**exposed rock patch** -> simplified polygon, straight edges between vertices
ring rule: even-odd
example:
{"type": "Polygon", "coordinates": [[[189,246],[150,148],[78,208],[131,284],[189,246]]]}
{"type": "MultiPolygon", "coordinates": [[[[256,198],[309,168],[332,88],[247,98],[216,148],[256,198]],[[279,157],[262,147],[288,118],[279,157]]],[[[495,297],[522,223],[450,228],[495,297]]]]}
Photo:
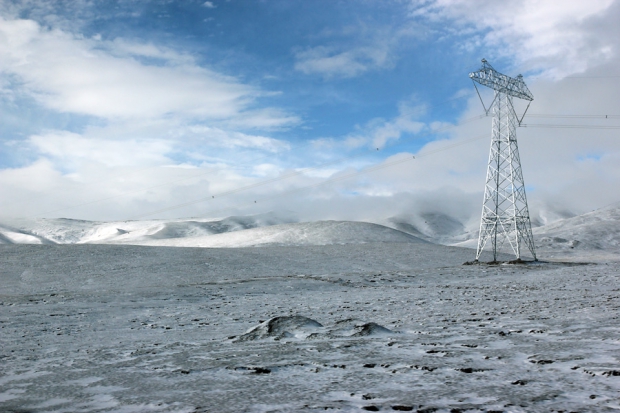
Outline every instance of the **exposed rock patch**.
{"type": "Polygon", "coordinates": [[[324,326],[315,320],[302,316],[296,315],[294,316],[284,316],[272,318],[256,326],[237,338],[234,342],[239,342],[265,339],[300,338],[304,338],[324,326]]]}

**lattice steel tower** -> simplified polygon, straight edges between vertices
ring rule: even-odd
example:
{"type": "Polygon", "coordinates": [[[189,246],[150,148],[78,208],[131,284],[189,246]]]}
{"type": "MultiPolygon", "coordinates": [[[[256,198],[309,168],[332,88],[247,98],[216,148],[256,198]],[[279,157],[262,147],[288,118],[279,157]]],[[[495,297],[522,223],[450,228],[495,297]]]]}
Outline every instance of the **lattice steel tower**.
{"type": "Polygon", "coordinates": [[[521,259],[522,245],[526,246],[536,260],[535,248],[533,239],[524,183],[518,150],[516,135],[516,128],[525,114],[519,119],[513,105],[513,97],[529,101],[527,108],[534,98],[519,74],[515,79],[498,72],[483,58],[480,70],[469,74],[478,92],[477,83],[494,89],[494,99],[488,110],[485,106],[484,102],[480,99],[487,114],[492,110],[492,139],[488,165],[479,237],[476,255],[476,262],[488,242],[492,243],[493,261],[497,261],[497,253],[505,241],[508,241],[517,259],[521,259]]]}

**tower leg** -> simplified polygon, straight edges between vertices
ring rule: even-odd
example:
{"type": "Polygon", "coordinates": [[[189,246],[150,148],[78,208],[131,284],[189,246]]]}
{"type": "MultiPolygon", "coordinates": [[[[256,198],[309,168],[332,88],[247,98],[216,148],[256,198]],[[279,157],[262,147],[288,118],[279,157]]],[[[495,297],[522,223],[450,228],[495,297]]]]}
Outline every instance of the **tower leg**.
{"type": "Polygon", "coordinates": [[[493,260],[497,261],[497,254],[507,240],[517,259],[521,258],[522,248],[524,244],[536,260],[536,257],[526,196],[516,137],[516,118],[512,103],[512,96],[496,91],[493,107],[492,138],[487,173],[476,259],[478,260],[484,248],[490,241],[493,253],[493,260]]]}

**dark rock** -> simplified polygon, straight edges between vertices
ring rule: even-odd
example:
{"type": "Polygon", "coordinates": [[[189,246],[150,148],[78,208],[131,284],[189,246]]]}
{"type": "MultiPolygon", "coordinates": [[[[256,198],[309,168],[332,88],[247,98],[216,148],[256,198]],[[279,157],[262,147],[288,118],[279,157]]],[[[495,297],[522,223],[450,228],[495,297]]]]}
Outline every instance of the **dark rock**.
{"type": "Polygon", "coordinates": [[[437,369],[436,368],[436,367],[421,366],[415,365],[410,367],[415,369],[427,371],[431,372],[437,369]]]}
{"type": "Polygon", "coordinates": [[[547,364],[551,364],[555,361],[551,360],[541,360],[535,361],[537,360],[531,360],[530,362],[535,364],[539,364],[543,365],[547,364]]]}
{"type": "Polygon", "coordinates": [[[401,405],[394,405],[393,407],[392,405],[392,410],[399,411],[411,411],[413,410],[413,406],[401,405]]]}
{"type": "Polygon", "coordinates": [[[373,322],[369,322],[371,323],[366,323],[361,325],[355,326],[357,331],[357,332],[352,335],[353,337],[366,336],[380,335],[385,334],[393,334],[393,331],[373,322]]]}
{"type": "Polygon", "coordinates": [[[516,380],[516,381],[511,383],[511,384],[516,385],[523,385],[527,384],[527,381],[523,380],[516,380]]]}
{"type": "Polygon", "coordinates": [[[254,367],[253,369],[252,367],[253,373],[254,374],[270,374],[271,372],[271,370],[267,368],[258,367],[254,367]]]}
{"type": "Polygon", "coordinates": [[[607,376],[620,376],[620,371],[616,370],[611,370],[609,371],[603,372],[602,375],[607,376]]]}
{"type": "Polygon", "coordinates": [[[364,364],[363,367],[368,368],[373,368],[377,365],[376,364],[370,363],[366,364],[364,364]]]}
{"type": "Polygon", "coordinates": [[[362,409],[368,411],[378,411],[380,410],[377,406],[371,405],[367,406],[363,406],[362,409]]]}
{"type": "Polygon", "coordinates": [[[462,372],[465,373],[473,373],[473,368],[462,368],[458,370],[462,372]]]}

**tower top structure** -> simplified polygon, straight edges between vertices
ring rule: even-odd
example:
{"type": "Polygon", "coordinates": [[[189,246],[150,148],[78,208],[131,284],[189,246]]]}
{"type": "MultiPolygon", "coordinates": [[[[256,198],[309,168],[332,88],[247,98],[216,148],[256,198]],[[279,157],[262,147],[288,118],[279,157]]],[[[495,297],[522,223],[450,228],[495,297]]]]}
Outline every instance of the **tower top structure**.
{"type": "Polygon", "coordinates": [[[478,71],[469,73],[469,77],[474,81],[480,84],[488,87],[498,92],[529,101],[533,101],[533,96],[523,81],[523,76],[519,74],[517,77],[513,78],[497,71],[490,65],[486,59],[482,59],[482,66],[478,71]]]}

